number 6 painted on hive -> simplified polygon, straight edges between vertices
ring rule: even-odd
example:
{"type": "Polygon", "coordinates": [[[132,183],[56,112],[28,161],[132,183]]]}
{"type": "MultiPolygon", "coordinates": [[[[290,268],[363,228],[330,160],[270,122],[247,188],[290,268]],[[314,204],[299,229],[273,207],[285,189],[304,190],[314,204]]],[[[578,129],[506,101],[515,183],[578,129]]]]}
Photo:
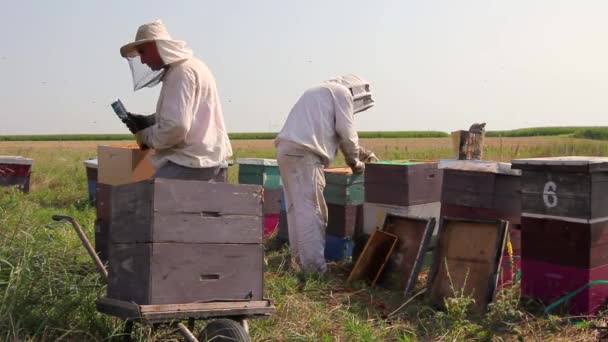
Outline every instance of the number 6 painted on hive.
{"type": "Polygon", "coordinates": [[[549,181],[545,184],[543,192],[543,200],[546,207],[551,208],[557,206],[558,202],[558,198],[556,194],[557,187],[556,183],[552,181],[549,181]]]}

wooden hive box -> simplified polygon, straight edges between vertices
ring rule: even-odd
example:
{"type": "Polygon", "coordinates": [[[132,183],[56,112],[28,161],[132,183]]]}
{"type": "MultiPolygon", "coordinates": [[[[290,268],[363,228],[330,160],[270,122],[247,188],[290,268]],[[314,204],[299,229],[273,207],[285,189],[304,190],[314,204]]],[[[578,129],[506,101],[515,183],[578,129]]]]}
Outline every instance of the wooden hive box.
{"type": "Polygon", "coordinates": [[[32,159],[19,156],[0,156],[0,186],[15,186],[20,190],[26,193],[29,193],[31,171],[33,163],[32,159]]]}
{"type": "Polygon", "coordinates": [[[442,170],[438,169],[438,164],[431,162],[388,161],[366,164],[365,179],[365,201],[371,203],[384,204],[402,206],[410,206],[428,203],[439,202],[441,197],[442,174],[442,170]]]}
{"type": "Polygon", "coordinates": [[[521,179],[519,170],[512,170],[510,164],[505,163],[478,161],[460,161],[442,160],[439,167],[443,169],[443,181],[441,201],[442,205],[441,216],[448,216],[487,219],[497,219],[506,220],[513,224],[519,224],[521,215],[521,179]]]}
{"type": "Polygon", "coordinates": [[[324,193],[325,200],[327,204],[348,205],[359,205],[364,203],[364,174],[353,174],[350,168],[346,167],[344,168],[335,168],[325,169],[325,175],[326,185],[324,193]]]}
{"type": "Polygon", "coordinates": [[[263,290],[262,199],[262,190],[261,186],[160,179],[112,187],[110,236],[111,240],[110,251],[108,297],[140,304],[174,304],[223,300],[262,300],[263,290]]]}
{"type": "Polygon", "coordinates": [[[249,158],[237,158],[237,163],[239,167],[238,180],[239,184],[251,184],[262,185],[266,189],[278,189],[282,187],[281,179],[277,162],[273,159],[249,158]]]}
{"type": "Polygon", "coordinates": [[[608,218],[608,205],[605,205],[606,195],[608,191],[608,158],[590,157],[557,157],[553,158],[538,158],[514,160],[512,167],[522,169],[522,211],[529,216],[548,217],[546,216],[576,218],[584,220],[603,220],[608,218]]]}

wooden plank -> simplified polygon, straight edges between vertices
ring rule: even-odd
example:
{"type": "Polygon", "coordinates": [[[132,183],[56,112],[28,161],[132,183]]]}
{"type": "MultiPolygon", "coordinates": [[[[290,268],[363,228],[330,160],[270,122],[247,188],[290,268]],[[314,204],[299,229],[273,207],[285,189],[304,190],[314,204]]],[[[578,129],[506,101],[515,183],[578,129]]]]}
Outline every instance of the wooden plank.
{"type": "Polygon", "coordinates": [[[255,308],[267,308],[272,306],[272,303],[268,300],[255,300],[253,301],[232,301],[218,302],[196,303],[175,304],[153,305],[138,305],[140,312],[143,314],[158,312],[194,311],[204,311],[222,309],[227,310],[255,308]]]}
{"type": "Polygon", "coordinates": [[[127,217],[115,220],[112,225],[111,239],[112,243],[147,243],[151,242],[160,243],[234,243],[253,244],[262,243],[263,237],[263,218],[258,216],[246,216],[232,215],[215,217],[198,214],[159,213],[154,216],[152,224],[143,219],[130,225],[127,221],[127,217]]]}
{"type": "Polygon", "coordinates": [[[401,288],[405,297],[414,288],[421,268],[425,253],[427,252],[435,224],[435,219],[431,218],[426,220],[393,214],[388,214],[383,225],[383,230],[396,236],[398,240],[395,249],[392,253],[387,271],[392,271],[397,273],[399,278],[401,288]]]}
{"type": "Polygon", "coordinates": [[[497,281],[497,273],[501,261],[507,227],[507,223],[503,221],[472,220],[443,217],[439,228],[438,241],[428,283],[431,301],[437,306],[443,306],[444,299],[464,292],[465,295],[471,295],[475,302],[472,306],[472,312],[480,314],[487,310],[487,306],[493,299],[497,281]]]}
{"type": "Polygon", "coordinates": [[[348,281],[355,281],[364,279],[369,282],[371,287],[374,287],[376,283],[391,255],[397,243],[397,236],[377,230],[372,235],[365,246],[354,267],[349,276],[348,281]]]}
{"type": "Polygon", "coordinates": [[[204,213],[211,215],[243,215],[262,216],[262,190],[261,186],[253,185],[218,183],[162,179],[155,179],[154,204],[154,212],[204,213]]]}
{"type": "Polygon", "coordinates": [[[126,242],[155,242],[196,243],[257,244],[262,243],[263,237],[263,218],[259,216],[231,215],[221,216],[207,216],[199,214],[177,213],[157,213],[154,217],[151,239],[147,241],[139,240],[137,235],[131,234],[126,242]]]}
{"type": "Polygon", "coordinates": [[[211,318],[241,316],[246,317],[253,315],[269,315],[276,309],[270,300],[256,301],[226,302],[198,303],[158,305],[140,305],[105,297],[101,297],[96,302],[97,311],[124,319],[137,320],[142,320],[151,323],[190,318],[211,318]]]}

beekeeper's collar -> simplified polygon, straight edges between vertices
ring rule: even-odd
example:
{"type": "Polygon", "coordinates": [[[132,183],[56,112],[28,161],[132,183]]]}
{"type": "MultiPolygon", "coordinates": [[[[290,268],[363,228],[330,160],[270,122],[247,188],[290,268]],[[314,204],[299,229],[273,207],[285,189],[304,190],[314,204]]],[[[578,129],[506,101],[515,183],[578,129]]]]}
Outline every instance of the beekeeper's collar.
{"type": "Polygon", "coordinates": [[[145,64],[141,63],[140,57],[137,49],[138,45],[149,42],[155,41],[160,56],[164,64],[168,65],[188,59],[193,55],[192,51],[186,44],[186,42],[172,39],[165,26],[159,19],[155,21],[141,25],[138,29],[134,41],[125,45],[120,48],[120,52],[121,56],[127,59],[132,72],[134,88],[136,90],[146,87],[152,87],[158,84],[161,80],[166,68],[155,71],[150,68],[145,64]]]}
{"type": "Polygon", "coordinates": [[[338,83],[348,88],[352,94],[353,100],[353,112],[358,113],[368,109],[374,106],[376,104],[372,98],[372,94],[370,90],[370,84],[365,80],[359,76],[354,74],[349,74],[342,76],[336,77],[329,80],[326,82],[333,82],[338,83]]]}

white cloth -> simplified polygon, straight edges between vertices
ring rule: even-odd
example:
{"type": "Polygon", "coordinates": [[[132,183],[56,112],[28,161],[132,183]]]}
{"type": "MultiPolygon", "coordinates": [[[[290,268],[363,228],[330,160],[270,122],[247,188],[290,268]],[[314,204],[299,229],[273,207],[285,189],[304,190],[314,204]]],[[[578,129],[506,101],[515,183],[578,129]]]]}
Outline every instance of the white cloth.
{"type": "Polygon", "coordinates": [[[142,142],[151,148],[156,149],[156,153],[149,158],[157,168],[161,166],[168,160],[180,165],[193,168],[205,168],[224,165],[232,154],[232,150],[224,122],[222,109],[214,77],[206,65],[194,57],[171,64],[162,78],[162,87],[157,104],[155,116],[156,124],[141,131],[142,142]]]}
{"type": "Polygon", "coordinates": [[[315,153],[322,158],[325,167],[329,166],[336,156],[339,147],[344,154],[348,166],[354,166],[358,160],[358,136],[355,128],[352,96],[348,88],[341,84],[334,82],[326,82],[318,86],[307,90],[294,105],[286,121],[275,142],[276,147],[280,147],[282,141],[288,141],[302,146],[315,153]]]}
{"type": "Polygon", "coordinates": [[[184,41],[174,40],[170,35],[161,20],[157,20],[152,22],[141,25],[138,29],[134,41],[123,46],[120,50],[121,55],[127,59],[132,73],[133,83],[135,91],[146,87],[153,87],[160,83],[162,77],[166,70],[165,68],[158,70],[153,70],[147,65],[142,63],[137,49],[139,45],[154,41],[156,45],[159,55],[164,65],[168,65],[191,58],[193,55],[192,51],[184,41]]]}
{"type": "Polygon", "coordinates": [[[313,152],[288,142],[280,144],[277,150],[277,159],[284,188],[288,224],[289,240],[292,256],[297,261],[304,271],[324,273],[327,269],[324,253],[325,247],[325,231],[327,224],[327,207],[323,196],[323,192],[325,187],[324,164],[319,156],[313,152]]]}

